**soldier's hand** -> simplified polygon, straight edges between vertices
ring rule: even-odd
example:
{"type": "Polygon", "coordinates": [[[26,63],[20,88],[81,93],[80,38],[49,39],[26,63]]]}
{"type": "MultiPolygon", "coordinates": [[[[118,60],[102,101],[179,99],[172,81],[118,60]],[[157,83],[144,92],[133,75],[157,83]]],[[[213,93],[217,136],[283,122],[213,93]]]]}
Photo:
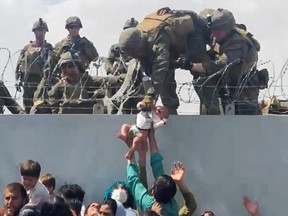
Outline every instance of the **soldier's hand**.
{"type": "Polygon", "coordinates": [[[188,70],[192,70],[193,64],[187,57],[183,56],[184,57],[181,57],[178,59],[180,66],[181,69],[188,70]]]}
{"type": "Polygon", "coordinates": [[[167,14],[167,13],[171,13],[173,11],[168,7],[164,7],[158,10],[157,11],[157,15],[161,16],[167,14]]]}
{"type": "Polygon", "coordinates": [[[180,63],[179,59],[175,60],[174,60],[170,62],[169,68],[172,69],[176,69],[181,67],[181,61],[180,63]]]}

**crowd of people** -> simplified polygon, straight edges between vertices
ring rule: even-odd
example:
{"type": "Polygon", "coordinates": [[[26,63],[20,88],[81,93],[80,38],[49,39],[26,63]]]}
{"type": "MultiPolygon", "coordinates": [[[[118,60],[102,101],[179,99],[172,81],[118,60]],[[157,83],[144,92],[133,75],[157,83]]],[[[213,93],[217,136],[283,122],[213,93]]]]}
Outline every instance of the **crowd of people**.
{"type": "Polygon", "coordinates": [[[258,102],[259,90],[266,88],[269,79],[268,70],[257,70],[258,53],[260,49],[260,44],[247,29],[244,24],[237,24],[233,15],[228,9],[205,9],[198,14],[189,10],[172,10],[168,8],[163,8],[146,16],[143,21],[139,22],[133,18],[127,20],[119,37],[119,42],[111,46],[108,56],[105,60],[106,76],[92,76],[87,72],[92,64],[96,62],[99,57],[97,50],[91,41],[84,37],[80,37],[80,30],[83,26],[79,17],[74,16],[67,18],[65,26],[69,35],[53,46],[45,40],[45,34],[49,31],[47,23],[41,18],[34,23],[32,29],[35,35],[35,40],[28,43],[21,51],[15,73],[17,91],[23,91],[23,108],[13,99],[2,81],[0,85],[0,107],[6,106],[12,114],[63,113],[107,113],[112,114],[119,113],[126,114],[137,113],[136,105],[146,95],[150,95],[156,100],[160,97],[163,104],[169,111],[170,115],[176,115],[179,104],[179,99],[176,92],[175,69],[189,70],[193,78],[193,85],[201,103],[200,114],[208,114],[217,115],[221,114],[254,115],[261,114],[258,102]]]}
{"type": "MultiPolygon", "coordinates": [[[[179,161],[175,162],[169,174],[164,174],[163,160],[163,156],[160,154],[155,136],[155,129],[150,129],[147,138],[148,142],[137,147],[139,157],[136,163],[134,151],[129,157],[125,156],[127,161],[126,180],[122,181],[117,181],[108,186],[104,196],[94,197],[95,200],[86,200],[89,204],[85,206],[84,203],[85,192],[81,186],[76,183],[66,183],[59,187],[58,193],[55,192],[56,184],[56,179],[49,173],[41,175],[41,165],[36,161],[28,160],[20,164],[21,184],[17,181],[8,184],[4,189],[3,197],[4,199],[4,208],[0,208],[0,216],[96,216],[100,215],[109,216],[135,216],[139,215],[148,216],[174,216],[178,215],[185,216],[189,216],[194,215],[197,208],[196,198],[189,189],[187,182],[185,182],[185,169],[184,164],[179,161]],[[149,187],[147,182],[146,161],[148,149],[150,150],[150,162],[153,175],[155,179],[153,185],[149,187]],[[183,203],[176,202],[175,196],[179,189],[184,201],[183,203]]],[[[244,195],[243,200],[243,205],[249,214],[253,216],[260,216],[259,205],[257,201],[250,201],[248,197],[244,195]]],[[[215,214],[212,209],[203,211],[202,216],[214,216],[215,214]]],[[[131,148],[132,142],[126,142],[127,146],[131,148]]]]}

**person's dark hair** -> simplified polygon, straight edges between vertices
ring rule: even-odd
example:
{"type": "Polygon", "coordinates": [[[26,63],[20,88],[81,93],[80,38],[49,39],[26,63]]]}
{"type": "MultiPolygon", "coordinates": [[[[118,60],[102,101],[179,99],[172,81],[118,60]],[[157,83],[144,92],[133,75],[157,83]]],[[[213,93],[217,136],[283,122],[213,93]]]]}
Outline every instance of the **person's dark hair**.
{"type": "Polygon", "coordinates": [[[53,189],[54,190],[55,190],[56,184],[56,179],[49,173],[46,174],[41,176],[40,179],[41,183],[46,187],[52,187],[53,189]]]}
{"type": "Polygon", "coordinates": [[[165,204],[170,202],[175,195],[177,190],[176,185],[171,176],[167,175],[162,175],[155,179],[155,181],[152,189],[153,191],[153,195],[157,202],[165,204]]]}
{"type": "Polygon", "coordinates": [[[68,205],[69,205],[70,209],[74,211],[77,215],[80,215],[82,206],[82,202],[78,199],[67,199],[65,200],[68,205]]]}
{"type": "Polygon", "coordinates": [[[63,184],[59,189],[59,193],[65,200],[70,199],[77,199],[82,202],[83,202],[85,194],[85,191],[77,184],[63,184]]]}
{"type": "Polygon", "coordinates": [[[41,170],[41,168],[40,164],[36,161],[30,160],[28,160],[20,164],[20,170],[21,176],[29,176],[39,178],[41,170]]]}
{"type": "Polygon", "coordinates": [[[41,216],[71,216],[73,215],[68,204],[67,204],[63,202],[58,202],[52,203],[46,202],[44,203],[43,204],[41,210],[41,216]]]}
{"type": "Polygon", "coordinates": [[[144,211],[142,214],[142,216],[161,216],[159,214],[154,211],[150,211],[152,210],[148,211],[144,211]]]}
{"type": "Polygon", "coordinates": [[[24,206],[20,211],[18,215],[19,216],[41,216],[41,213],[34,207],[29,206],[29,207],[24,206]]]}
{"type": "Polygon", "coordinates": [[[101,204],[104,205],[108,205],[111,210],[114,216],[115,214],[116,216],[117,206],[117,202],[113,199],[110,198],[108,199],[101,204]]]}
{"type": "Polygon", "coordinates": [[[205,211],[200,215],[203,216],[205,215],[203,214],[209,214],[209,216],[215,216],[214,212],[210,211],[211,210],[207,210],[205,211]]]}
{"type": "Polygon", "coordinates": [[[79,215],[81,211],[83,200],[84,200],[85,192],[78,184],[63,184],[59,189],[59,194],[64,198],[65,202],[69,205],[70,209],[74,211],[77,215],[79,215]]]}
{"type": "Polygon", "coordinates": [[[27,199],[28,201],[28,196],[26,191],[23,185],[17,182],[14,182],[9,184],[4,188],[7,189],[10,191],[19,191],[21,195],[21,196],[23,199],[27,199]]]}

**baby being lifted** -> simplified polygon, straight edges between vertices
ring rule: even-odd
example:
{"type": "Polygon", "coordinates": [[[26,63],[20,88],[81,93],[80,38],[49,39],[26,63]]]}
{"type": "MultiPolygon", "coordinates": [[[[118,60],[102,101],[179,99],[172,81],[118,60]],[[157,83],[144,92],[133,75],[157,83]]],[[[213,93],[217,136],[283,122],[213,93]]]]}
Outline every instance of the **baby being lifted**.
{"type": "Polygon", "coordinates": [[[163,106],[156,106],[155,107],[153,97],[146,95],[142,101],[137,104],[137,109],[141,111],[136,115],[136,124],[134,125],[123,124],[120,131],[117,136],[127,144],[130,148],[125,156],[129,160],[136,149],[137,151],[143,145],[147,146],[147,142],[148,134],[151,128],[156,129],[166,124],[167,120],[169,116],[168,110],[163,106]]]}

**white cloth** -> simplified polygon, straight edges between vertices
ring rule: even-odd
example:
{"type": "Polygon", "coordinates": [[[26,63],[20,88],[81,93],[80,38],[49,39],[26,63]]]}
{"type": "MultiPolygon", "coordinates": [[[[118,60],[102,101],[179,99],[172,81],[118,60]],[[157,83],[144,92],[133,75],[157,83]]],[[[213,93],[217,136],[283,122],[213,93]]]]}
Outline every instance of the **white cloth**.
{"type": "Polygon", "coordinates": [[[126,212],[126,216],[137,216],[137,214],[133,209],[129,207],[130,208],[126,208],[125,210],[126,212]]]}
{"type": "Polygon", "coordinates": [[[86,208],[85,209],[85,205],[82,205],[80,215],[83,216],[84,216],[86,208]]]}
{"type": "Polygon", "coordinates": [[[35,207],[38,209],[40,209],[42,206],[43,202],[48,201],[49,201],[50,197],[49,193],[44,185],[39,181],[38,181],[34,187],[33,189],[27,190],[27,193],[29,197],[29,201],[26,205],[26,206],[30,206],[35,207]]]}
{"type": "Polygon", "coordinates": [[[137,128],[147,130],[152,128],[152,124],[153,126],[153,128],[156,129],[164,125],[165,124],[163,120],[161,120],[157,114],[153,111],[141,111],[137,114],[136,119],[136,124],[137,128]]]}
{"type": "Polygon", "coordinates": [[[115,216],[126,216],[126,212],[124,207],[123,206],[119,201],[115,200],[117,204],[117,207],[115,216]]]}

